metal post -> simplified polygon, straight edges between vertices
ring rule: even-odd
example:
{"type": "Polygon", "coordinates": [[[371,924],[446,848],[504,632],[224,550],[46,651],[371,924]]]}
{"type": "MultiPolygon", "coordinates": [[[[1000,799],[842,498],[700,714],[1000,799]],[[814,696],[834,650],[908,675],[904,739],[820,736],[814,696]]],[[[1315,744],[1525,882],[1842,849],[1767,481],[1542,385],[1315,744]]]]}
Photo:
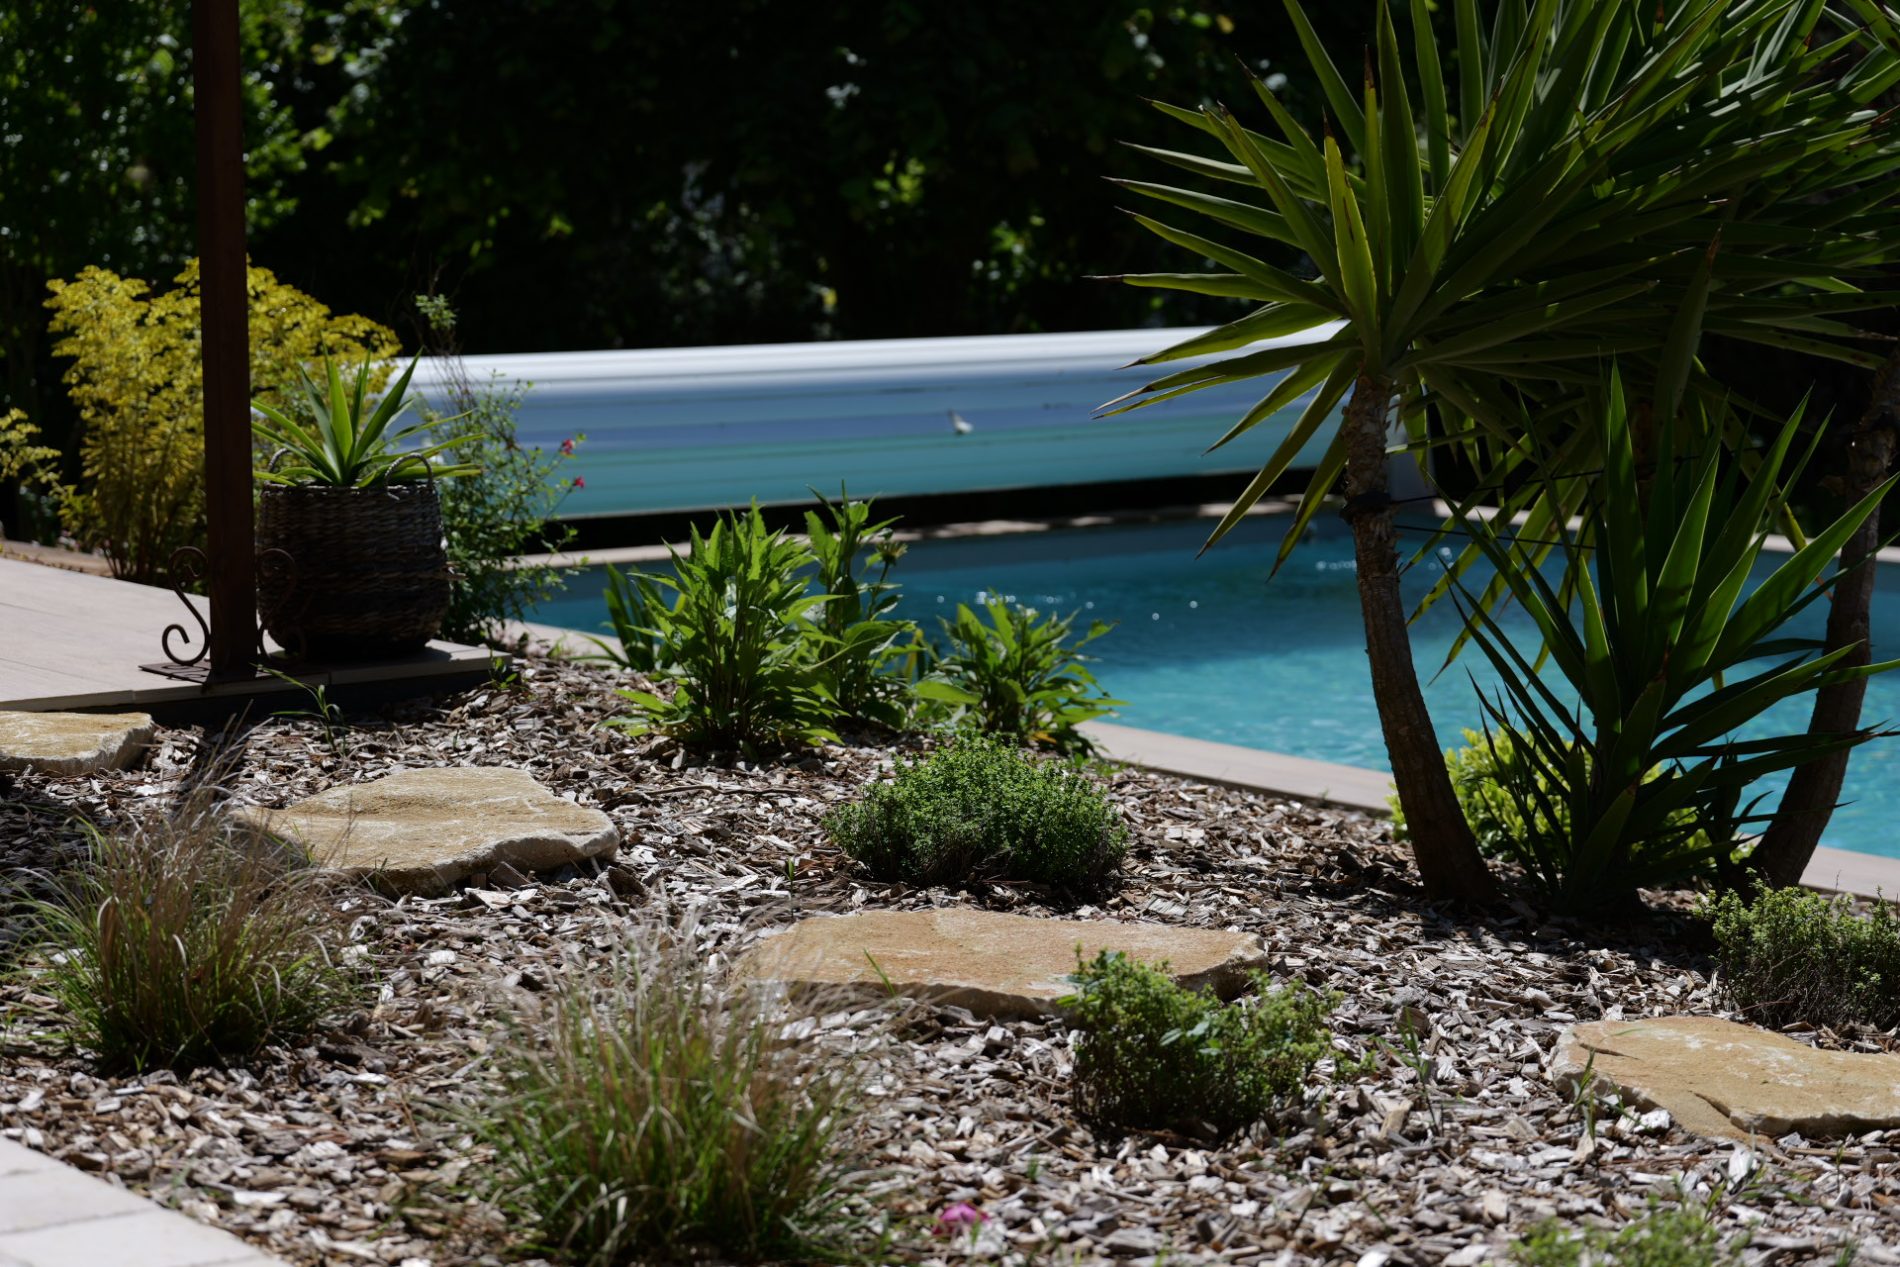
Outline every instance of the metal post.
{"type": "Polygon", "coordinates": [[[208,582],[210,605],[209,652],[211,678],[251,675],[256,643],[256,613],[247,271],[238,0],[193,0],[193,54],[197,156],[197,235],[200,275],[208,582]]]}

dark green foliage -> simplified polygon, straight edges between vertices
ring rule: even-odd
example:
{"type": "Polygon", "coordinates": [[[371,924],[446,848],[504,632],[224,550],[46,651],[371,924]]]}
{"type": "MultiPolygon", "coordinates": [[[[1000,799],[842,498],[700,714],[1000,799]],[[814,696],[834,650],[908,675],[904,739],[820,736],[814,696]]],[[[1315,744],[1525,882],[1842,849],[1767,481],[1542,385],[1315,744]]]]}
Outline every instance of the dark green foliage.
{"type": "Polygon", "coordinates": [[[1093,745],[1075,728],[1125,702],[1104,693],[1085,664],[1091,659],[1080,650],[1113,627],[1095,620],[1084,637],[1071,641],[1076,617],[1047,616],[995,596],[982,605],[987,622],[966,604],[959,604],[955,619],[941,621],[947,645],[937,649],[934,668],[915,688],[921,698],[951,707],[953,723],[1016,742],[1052,748],[1061,752],[1088,752],[1093,745]]]}
{"type": "Polygon", "coordinates": [[[892,671],[911,651],[917,635],[915,624],[891,617],[898,600],[897,585],[888,579],[891,567],[901,558],[905,547],[891,538],[892,520],[872,523],[871,500],[852,501],[842,492],[837,502],[818,494],[824,511],[805,513],[806,532],[816,565],[815,587],[831,599],[815,610],[815,626],[809,638],[814,658],[813,670],[841,720],[898,730],[904,727],[910,715],[910,682],[892,671]],[[861,556],[869,553],[871,565],[860,568],[861,556]]]}
{"type": "Polygon", "coordinates": [[[1077,1030],[1073,1084],[1081,1115],[1100,1126],[1133,1129],[1210,1129],[1225,1134],[1262,1121],[1282,1107],[1297,1104],[1315,1064],[1331,1052],[1327,1018],[1339,1000],[1295,982],[1275,989],[1264,974],[1254,974],[1257,993],[1232,1003],[1177,985],[1162,966],[1146,966],[1120,953],[1101,952],[1093,962],[1080,963],[1075,994],[1065,999],[1077,1030]]]}
{"type": "Polygon", "coordinates": [[[1512,1248],[1512,1260],[1522,1267],[1738,1267],[1749,1238],[1746,1233],[1726,1240],[1705,1216],[1691,1211],[1652,1209],[1639,1218],[1615,1230],[1592,1227],[1569,1229],[1554,1219],[1537,1224],[1512,1248]]]}
{"type": "Polygon", "coordinates": [[[879,878],[923,885],[958,883],[973,879],[1015,880],[1042,885],[1063,894],[1080,895],[1100,890],[1122,862],[1128,830],[1100,788],[1079,767],[1062,761],[1033,759],[1003,741],[963,737],[918,761],[900,761],[891,780],[872,783],[860,801],[833,809],[824,822],[829,839],[879,878]]]}
{"type": "MultiPolygon", "coordinates": [[[[1756,780],[1873,737],[1874,731],[1733,737],[1769,709],[1826,685],[1894,667],[1837,667],[1851,647],[1820,655],[1817,641],[1778,636],[1789,619],[1832,588],[1834,554],[1891,486],[1890,481],[1786,558],[1753,591],[1743,592],[1796,476],[1782,472],[1802,416],[1791,418],[1744,479],[1741,461],[1713,442],[1677,455],[1675,428],[1660,428],[1652,475],[1639,475],[1632,418],[1614,371],[1600,418],[1606,463],[1583,510],[1581,531],[1561,545],[1569,565],[1563,586],[1553,586],[1520,546],[1501,538],[1492,519],[1467,518],[1466,530],[1537,628],[1547,656],[1581,701],[1573,707],[1558,700],[1484,607],[1461,596],[1472,636],[1497,670],[1506,696],[1487,702],[1487,743],[1507,740],[1514,759],[1495,768],[1519,818],[1537,828],[1505,843],[1557,906],[1574,910],[1628,897],[1640,886],[1677,883],[1724,859],[1761,816],[1743,798],[1756,780]]],[[[1704,418],[1681,433],[1685,443],[1724,424],[1704,418]]]]}
{"type": "MultiPolygon", "coordinates": [[[[1532,782],[1547,794],[1557,792],[1518,753],[1508,733],[1500,732],[1491,735],[1465,728],[1465,747],[1445,751],[1445,760],[1455,794],[1481,852],[1488,857],[1514,857],[1528,848],[1525,842],[1538,838],[1547,849],[1550,840],[1568,831],[1564,803],[1553,800],[1550,807],[1560,816],[1556,830],[1547,827],[1540,817],[1525,819],[1518,800],[1508,789],[1532,782]]],[[[1407,831],[1402,805],[1396,795],[1388,798],[1395,838],[1405,839],[1407,831]]],[[[1692,811],[1680,811],[1680,823],[1693,828],[1692,811]]],[[[1707,837],[1698,832],[1703,845],[1707,837]]]]}
{"type": "Polygon", "coordinates": [[[624,573],[609,565],[606,570],[607,584],[604,594],[614,638],[612,642],[598,637],[590,638],[601,651],[587,658],[606,660],[628,669],[646,673],[655,673],[673,662],[671,649],[666,641],[671,625],[663,624],[671,610],[665,591],[654,576],[643,573],[624,573]]]}
{"type": "Polygon", "coordinates": [[[1729,997],[1753,1022],[1772,1027],[1801,1023],[1844,1029],[1863,1027],[1888,1031],[1900,1025],[1900,909],[1878,899],[1861,915],[1847,897],[1831,899],[1796,888],[1764,890],[1749,900],[1734,892],[1725,893],[1712,909],[1722,983],[1729,997]]]}
{"type": "Polygon", "coordinates": [[[453,441],[443,455],[448,462],[476,468],[473,474],[440,483],[438,489],[453,583],[442,634],[452,640],[476,643],[500,639],[504,623],[528,620],[536,608],[560,591],[577,568],[513,566],[520,555],[557,552],[571,541],[574,531],[551,522],[575,487],[572,479],[561,473],[584,436],[575,436],[553,451],[518,443],[516,418],[532,385],[495,379],[478,384],[470,377],[458,352],[455,311],[439,297],[417,296],[446,396],[423,414],[438,427],[437,436],[453,441]]]}
{"type": "Polygon", "coordinates": [[[623,725],[637,732],[655,726],[690,746],[725,752],[755,753],[793,743],[832,738],[833,709],[812,676],[807,636],[811,610],[829,597],[808,592],[806,573],[814,559],[804,543],[768,529],[756,507],[722,517],[705,537],[694,527],[688,553],[673,552],[674,577],[636,577],[643,615],[650,623],[634,631],[666,648],[666,663],[655,667],[655,675],[674,686],[669,698],[636,689],[619,692],[634,705],[634,717],[623,725]]]}
{"type": "Polygon", "coordinates": [[[647,931],[610,965],[577,967],[546,1015],[523,1018],[497,1057],[504,1093],[467,1122],[496,1152],[484,1178],[497,1204],[531,1231],[539,1247],[590,1267],[697,1258],[710,1249],[727,1259],[835,1260],[847,1248],[846,1173],[836,1142],[856,1111],[858,1091],[849,1063],[785,1039],[764,995],[743,989],[729,994],[713,979],[690,933],[669,939],[647,931]]]}
{"type": "Polygon", "coordinates": [[[173,814],[107,833],[94,831],[90,860],[62,882],[59,898],[35,904],[46,958],[34,987],[53,997],[73,1041],[93,1054],[102,1070],[118,1075],[162,1068],[180,1070],[250,1060],[267,1046],[301,1037],[354,1004],[361,995],[362,977],[339,959],[344,938],[328,875],[289,855],[282,847],[228,821],[207,795],[195,796],[173,814]]]}

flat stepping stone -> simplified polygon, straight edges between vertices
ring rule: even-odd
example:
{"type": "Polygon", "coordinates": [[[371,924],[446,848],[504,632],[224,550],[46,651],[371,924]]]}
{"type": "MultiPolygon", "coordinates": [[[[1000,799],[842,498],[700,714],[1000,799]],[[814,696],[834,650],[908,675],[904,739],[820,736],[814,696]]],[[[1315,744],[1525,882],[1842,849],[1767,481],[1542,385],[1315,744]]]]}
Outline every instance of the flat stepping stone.
{"type": "Polygon", "coordinates": [[[559,797],[523,770],[497,767],[455,767],[403,770],[366,783],[336,787],[276,811],[251,807],[246,816],[265,830],[302,845],[319,862],[395,892],[439,897],[470,877],[505,864],[525,873],[551,870],[586,859],[613,855],[620,833],[605,813],[559,797]]]}
{"type": "Polygon", "coordinates": [[[1668,1017],[1630,1022],[1597,1022],[1571,1026],[1561,1037],[1551,1068],[1552,1079],[1575,1087],[1587,1067],[1593,1071],[1592,1085],[1621,1092],[1625,1100],[1646,1109],[1665,1108],[1683,1128],[1703,1136],[1737,1139],[1759,1136],[1773,1138],[1795,1132],[1812,1139],[1900,1128],[1900,1055],[1819,1050],[1769,1030],[1712,1017],[1668,1017]]]}
{"type": "Polygon", "coordinates": [[[43,774],[61,776],[127,768],[139,759],[156,734],[152,717],[144,713],[92,713],[0,711],[0,770],[13,771],[34,770],[43,774]]]}
{"type": "Polygon", "coordinates": [[[1267,967],[1267,949],[1256,935],[1143,923],[1032,917],[960,907],[910,911],[875,911],[809,918],[768,939],[743,956],[736,970],[741,979],[782,983],[796,988],[829,987],[884,993],[887,988],[904,997],[957,1006],[988,1018],[1019,1018],[1054,1014],[1056,999],[1074,991],[1068,977],[1077,970],[1077,951],[1091,961],[1100,950],[1120,951],[1148,964],[1166,961],[1177,981],[1192,988],[1211,987],[1223,997],[1232,997],[1246,985],[1248,971],[1267,967]]]}

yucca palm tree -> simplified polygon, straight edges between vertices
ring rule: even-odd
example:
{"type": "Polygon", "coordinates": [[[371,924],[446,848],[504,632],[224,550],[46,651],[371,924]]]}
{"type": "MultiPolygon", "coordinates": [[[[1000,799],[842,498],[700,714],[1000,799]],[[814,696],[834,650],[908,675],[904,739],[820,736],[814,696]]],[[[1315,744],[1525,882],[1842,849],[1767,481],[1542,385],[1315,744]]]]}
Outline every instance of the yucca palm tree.
{"type": "Polygon", "coordinates": [[[1221,192],[1143,181],[1121,182],[1132,191],[1210,221],[1225,241],[1138,214],[1144,227],[1216,265],[1219,271],[1126,276],[1125,282],[1249,300],[1260,305],[1239,319],[1144,359],[1149,363],[1240,353],[1159,378],[1108,407],[1112,413],[1241,379],[1281,376],[1215,447],[1304,398],[1299,419],[1214,532],[1216,540],[1281,476],[1344,400],[1343,422],[1313,474],[1280,551],[1281,563],[1325,498],[1344,483],[1375,695],[1421,878],[1433,896],[1480,897],[1491,882],[1455,801],[1412,662],[1386,471],[1395,408],[1415,448],[1454,446],[1479,470],[1481,490],[1502,511],[1528,514],[1524,538],[1553,540],[1602,464],[1590,423],[1612,357],[1652,418],[1673,419],[1685,391],[1719,392],[1695,362],[1702,330],[1877,364],[1841,315],[1891,302],[1852,285],[1889,250],[1896,157],[1868,103],[1900,77],[1891,24],[1870,0],[1741,0],[1500,0],[1487,30],[1474,0],[1454,0],[1457,84],[1447,84],[1424,0],[1411,0],[1416,109],[1388,7],[1380,0],[1362,95],[1349,90],[1296,0],[1285,0],[1330,115],[1319,135],[1301,126],[1262,82],[1251,84],[1279,137],[1250,130],[1227,107],[1160,108],[1220,143],[1225,157],[1147,149],[1152,156],[1221,186],[1221,192]],[[1261,258],[1294,252],[1311,262],[1310,278],[1261,258]],[[1300,345],[1244,350],[1258,341],[1305,331],[1300,345]],[[1228,244],[1235,233],[1265,242],[1247,251],[1228,244]],[[1820,40],[1827,21],[1844,33],[1820,40]]]}

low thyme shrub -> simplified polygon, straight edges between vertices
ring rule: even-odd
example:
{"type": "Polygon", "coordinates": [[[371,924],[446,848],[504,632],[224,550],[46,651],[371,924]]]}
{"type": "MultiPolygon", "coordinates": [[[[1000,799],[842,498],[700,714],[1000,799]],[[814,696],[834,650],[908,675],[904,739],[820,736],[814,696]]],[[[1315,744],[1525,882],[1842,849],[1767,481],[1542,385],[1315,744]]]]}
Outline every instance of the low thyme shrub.
{"type": "Polygon", "coordinates": [[[607,970],[576,967],[544,1016],[524,1018],[497,1054],[504,1094],[468,1122],[496,1151],[487,1179],[498,1205],[528,1228],[538,1248],[593,1267],[704,1256],[839,1260],[850,1239],[846,1164],[837,1143],[860,1103],[853,1069],[790,1038],[765,995],[755,991],[726,992],[707,967],[690,925],[679,934],[639,931],[607,970]]]}
{"type": "Polygon", "coordinates": [[[1616,1230],[1591,1227],[1569,1229],[1554,1218],[1535,1225],[1512,1249],[1511,1259],[1521,1267],[1738,1267],[1749,1238],[1745,1232],[1726,1240],[1705,1216],[1692,1211],[1655,1209],[1616,1230]]]}
{"type": "Polygon", "coordinates": [[[1038,883],[1067,896],[1100,891],[1119,866],[1126,851],[1128,830],[1099,785],[1074,763],[1032,757],[1000,740],[963,736],[917,761],[899,761],[892,779],[871,784],[859,801],[836,808],[824,820],[829,839],[878,878],[922,885],[958,883],[976,878],[1038,883]]]}
{"type": "Polygon", "coordinates": [[[1275,989],[1263,973],[1254,976],[1257,993],[1231,1003],[1178,985],[1164,969],[1139,963],[1118,952],[1103,951],[1091,962],[1080,962],[1075,993],[1064,999],[1077,1032],[1073,1083],[1081,1116],[1095,1124],[1122,1129],[1210,1129],[1223,1136],[1265,1119],[1283,1106],[1297,1103],[1316,1063],[1331,1052],[1327,1018],[1339,999],[1296,982],[1275,989]]]}
{"type": "Polygon", "coordinates": [[[1900,1026],[1900,907],[1875,900],[1866,915],[1857,914],[1847,897],[1831,899],[1793,887],[1763,890],[1750,900],[1730,891],[1711,908],[1719,965],[1726,994],[1756,1023],[1776,1027],[1801,1022],[1838,1028],[1862,1026],[1885,1031],[1900,1026]]]}
{"type": "Polygon", "coordinates": [[[73,1042],[92,1053],[103,1071],[114,1074],[242,1062],[274,1044],[300,1037],[359,1003],[365,979],[342,958],[345,932],[334,897],[334,878],[223,815],[207,794],[196,794],[175,812],[107,832],[91,830],[91,858],[58,883],[58,896],[32,903],[44,960],[34,968],[37,988],[54,998],[73,1042]]]}

